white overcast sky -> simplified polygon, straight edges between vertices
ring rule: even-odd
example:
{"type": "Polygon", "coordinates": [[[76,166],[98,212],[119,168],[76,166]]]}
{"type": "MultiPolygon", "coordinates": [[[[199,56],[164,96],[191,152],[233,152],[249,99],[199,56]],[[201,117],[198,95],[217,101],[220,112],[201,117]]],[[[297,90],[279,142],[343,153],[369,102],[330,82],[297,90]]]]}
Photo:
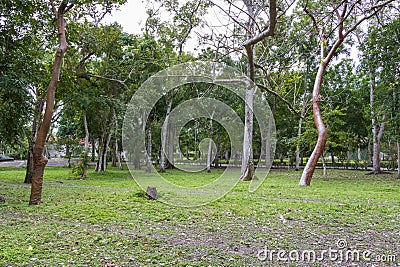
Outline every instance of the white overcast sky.
{"type": "MultiPolygon", "coordinates": [[[[146,5],[149,4],[142,0],[128,0],[127,3],[122,6],[117,10],[114,10],[111,14],[105,17],[105,22],[110,23],[117,21],[123,28],[124,32],[132,34],[141,34],[146,22],[147,17],[146,10],[146,5]]],[[[184,48],[185,52],[186,51],[194,52],[195,48],[198,46],[196,37],[194,33],[192,33],[192,38],[188,40],[184,48]]]]}
{"type": "Polygon", "coordinates": [[[141,30],[144,26],[147,17],[146,12],[146,4],[141,0],[128,0],[126,4],[120,7],[119,10],[113,11],[111,15],[107,15],[106,22],[110,22],[110,23],[115,21],[122,25],[124,31],[128,33],[135,34],[140,34],[141,30]]]}

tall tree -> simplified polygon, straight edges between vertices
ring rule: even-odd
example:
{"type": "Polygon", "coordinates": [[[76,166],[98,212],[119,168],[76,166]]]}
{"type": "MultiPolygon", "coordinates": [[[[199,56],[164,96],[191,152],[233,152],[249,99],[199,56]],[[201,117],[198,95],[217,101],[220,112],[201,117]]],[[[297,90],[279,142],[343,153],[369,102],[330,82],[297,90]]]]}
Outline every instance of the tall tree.
{"type": "Polygon", "coordinates": [[[53,1],[51,1],[52,10],[54,14],[54,18],[57,22],[57,27],[59,46],[56,52],[53,67],[51,79],[47,89],[45,114],[44,112],[42,123],[41,122],[33,149],[33,164],[34,166],[32,180],[31,192],[29,204],[32,205],[37,205],[41,200],[42,189],[44,169],[48,161],[48,160],[43,154],[44,147],[47,136],[49,132],[52,116],[54,111],[55,99],[55,92],[60,80],[60,75],[62,60],[67,49],[66,32],[66,27],[65,14],[73,8],[74,4],[64,0],[59,4],[58,9],[53,1]]]}
{"type": "Polygon", "coordinates": [[[304,169],[298,185],[305,186],[309,186],[317,163],[325,148],[325,145],[328,137],[326,128],[321,111],[320,102],[322,97],[321,92],[321,87],[325,73],[329,64],[340,49],[347,37],[355,30],[359,27],[362,22],[372,17],[379,12],[393,0],[382,2],[378,1],[374,1],[367,3],[362,3],[356,0],[336,2],[327,2],[323,4],[308,0],[303,4],[305,13],[312,19],[313,25],[320,42],[320,62],[313,89],[312,97],[314,120],[318,133],[318,138],[314,149],[310,156],[304,169]],[[336,37],[331,36],[336,32],[336,37]]]}
{"type": "MultiPolygon", "coordinates": [[[[40,18],[48,15],[46,3],[43,1],[2,1],[0,4],[0,17],[1,21],[0,30],[0,109],[2,112],[0,119],[0,142],[5,146],[16,146],[28,139],[29,151],[33,148],[33,139],[36,134],[37,123],[35,123],[40,117],[42,104],[43,92],[43,83],[47,82],[45,76],[47,75],[45,66],[48,61],[48,56],[47,52],[49,40],[46,36],[47,31],[49,28],[46,21],[40,18]]],[[[30,183],[31,173],[27,173],[25,182],[30,183]]]]}
{"type": "Polygon", "coordinates": [[[399,80],[399,51],[398,49],[400,41],[398,37],[400,33],[398,28],[400,19],[398,15],[391,16],[390,9],[372,22],[367,33],[362,41],[360,48],[362,52],[361,60],[362,70],[369,82],[370,108],[371,123],[373,147],[372,158],[372,174],[378,174],[382,172],[380,164],[381,150],[381,140],[384,132],[388,128],[387,134],[392,135],[395,140],[399,140],[398,92],[399,80]]]}
{"type": "MultiPolygon", "coordinates": [[[[33,149],[33,172],[30,198],[29,205],[36,205],[40,203],[42,195],[42,190],[44,170],[48,160],[43,154],[44,147],[50,127],[55,104],[55,93],[61,78],[61,69],[64,56],[68,48],[66,32],[66,16],[75,6],[75,1],[67,0],[62,0],[57,4],[54,0],[50,0],[51,9],[57,26],[58,43],[58,47],[55,53],[50,82],[47,87],[46,98],[46,104],[43,117],[41,121],[33,149]]],[[[88,1],[85,3],[78,3],[77,8],[78,15],[90,14],[94,20],[98,18],[95,13],[85,13],[85,7],[93,7],[97,10],[104,11],[101,9],[96,9],[96,4],[100,4],[105,10],[99,17],[102,18],[106,13],[112,11],[110,9],[115,2],[123,3],[125,1],[119,0],[121,1],[108,1],[104,2],[88,1]]]]}

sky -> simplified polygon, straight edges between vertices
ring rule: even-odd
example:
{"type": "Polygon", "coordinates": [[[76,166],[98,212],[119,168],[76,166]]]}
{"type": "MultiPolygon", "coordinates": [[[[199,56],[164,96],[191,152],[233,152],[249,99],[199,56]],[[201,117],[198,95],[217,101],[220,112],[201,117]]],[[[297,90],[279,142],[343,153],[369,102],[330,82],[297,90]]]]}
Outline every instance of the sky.
{"type": "MultiPolygon", "coordinates": [[[[140,34],[144,31],[141,30],[144,28],[147,17],[146,11],[146,7],[147,3],[142,0],[127,0],[127,3],[122,6],[117,10],[115,10],[104,18],[106,23],[118,22],[123,28],[124,32],[132,34],[140,34]]],[[[196,49],[198,46],[196,33],[192,31],[191,38],[184,44],[184,51],[190,52],[196,55],[196,49]]]]}
{"type": "Polygon", "coordinates": [[[146,4],[140,0],[128,0],[126,4],[120,7],[119,10],[113,11],[111,15],[106,16],[105,20],[110,23],[115,21],[122,25],[124,31],[131,34],[140,34],[141,30],[144,26],[147,17],[146,10],[146,4]]]}

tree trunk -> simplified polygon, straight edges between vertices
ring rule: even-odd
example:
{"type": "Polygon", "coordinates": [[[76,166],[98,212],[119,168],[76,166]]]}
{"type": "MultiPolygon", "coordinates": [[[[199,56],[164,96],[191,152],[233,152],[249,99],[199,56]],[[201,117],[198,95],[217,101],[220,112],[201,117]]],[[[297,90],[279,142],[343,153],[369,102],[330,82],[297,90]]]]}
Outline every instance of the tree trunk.
{"type": "Polygon", "coordinates": [[[350,146],[348,146],[347,153],[347,157],[346,168],[347,170],[350,166],[351,162],[351,155],[350,146]]]}
{"type": "Polygon", "coordinates": [[[116,141],[115,144],[116,160],[117,158],[118,168],[119,170],[123,170],[123,166],[121,160],[121,154],[119,150],[118,141],[116,141]]]}
{"type": "Polygon", "coordinates": [[[39,98],[36,106],[32,126],[31,136],[29,140],[29,144],[28,151],[27,160],[26,173],[24,183],[28,184],[32,183],[33,169],[33,149],[37,135],[40,118],[43,111],[44,105],[44,100],[43,98],[39,98]]]}
{"type": "Polygon", "coordinates": [[[221,132],[218,132],[217,137],[217,149],[215,158],[214,163],[214,167],[217,168],[219,167],[219,162],[221,151],[220,152],[221,148],[220,133],[221,132]]]}
{"type": "MultiPolygon", "coordinates": [[[[68,160],[68,168],[71,168],[71,153],[70,143],[69,139],[66,143],[66,156],[68,160]]],[[[47,154],[46,152],[45,155],[47,154]]]]}
{"type": "Polygon", "coordinates": [[[169,130],[168,138],[167,143],[167,155],[168,155],[166,163],[167,163],[167,169],[173,169],[174,167],[175,162],[174,161],[174,137],[176,133],[176,128],[174,124],[170,123],[168,128],[169,130]]]}
{"type": "Polygon", "coordinates": [[[197,149],[198,144],[197,146],[198,129],[198,121],[195,121],[194,126],[194,160],[197,160],[198,156],[197,149]]]}
{"type": "Polygon", "coordinates": [[[94,162],[95,161],[96,147],[96,139],[92,138],[91,144],[92,144],[91,158],[91,162],[94,162]]]}
{"type": "Polygon", "coordinates": [[[398,175],[398,179],[400,179],[400,141],[397,141],[397,163],[398,175]]]}
{"type": "Polygon", "coordinates": [[[310,157],[307,162],[302,174],[299,184],[301,186],[309,186],[316,166],[318,161],[324,150],[327,139],[327,131],[322,118],[320,107],[320,100],[321,96],[320,93],[324,74],[326,70],[327,64],[325,61],[322,61],[319,67],[318,71],[314,85],[312,97],[313,110],[314,118],[314,122],[318,131],[318,137],[316,145],[310,157]]]}
{"type": "Polygon", "coordinates": [[[82,116],[85,134],[84,143],[84,148],[82,160],[82,170],[81,179],[86,179],[87,175],[88,160],[89,146],[89,132],[88,128],[86,110],[84,106],[82,109],[82,116]]]}
{"type": "Polygon", "coordinates": [[[98,159],[95,171],[98,172],[106,171],[107,165],[107,155],[108,147],[110,142],[111,136],[111,134],[107,133],[103,133],[101,140],[101,146],[99,150],[99,152],[98,159]]]}
{"type": "Polygon", "coordinates": [[[371,119],[372,126],[373,142],[373,147],[372,160],[373,168],[372,173],[374,174],[378,174],[382,172],[380,166],[380,144],[381,138],[383,135],[385,124],[385,115],[382,116],[382,121],[380,125],[379,126],[378,117],[375,111],[374,102],[375,80],[375,76],[372,70],[370,70],[370,97],[371,119]]]}
{"type": "Polygon", "coordinates": [[[255,170],[254,171],[253,152],[252,144],[253,136],[253,105],[254,87],[250,87],[252,88],[247,88],[246,92],[245,109],[245,127],[244,131],[243,150],[242,161],[241,172],[242,174],[241,179],[244,181],[249,181],[253,179],[255,170]]]}
{"type": "Polygon", "coordinates": [[[111,167],[116,167],[117,165],[117,151],[116,142],[114,141],[111,146],[112,146],[111,157],[111,167]]]}
{"type": "MultiPolygon", "coordinates": [[[[306,111],[306,92],[303,93],[302,102],[302,108],[299,120],[298,127],[298,134],[297,132],[298,139],[300,139],[302,132],[302,127],[303,119],[305,115],[306,111]]],[[[300,144],[301,143],[297,142],[296,147],[296,152],[295,165],[295,169],[297,172],[300,168],[300,144]]]]}
{"type": "Polygon", "coordinates": [[[323,166],[323,178],[326,178],[327,176],[327,170],[326,166],[324,152],[321,157],[322,162],[323,166]]]}
{"type": "Polygon", "coordinates": [[[50,128],[52,116],[54,111],[55,99],[55,93],[60,80],[60,75],[61,67],[64,55],[67,50],[66,34],[66,23],[64,19],[65,11],[72,8],[73,4],[68,5],[68,1],[63,0],[57,11],[52,1],[52,6],[58,26],[58,36],[59,46],[56,52],[52,72],[52,76],[47,89],[46,102],[46,106],[44,115],[37,136],[33,149],[33,170],[31,190],[29,205],[36,205],[40,203],[42,195],[42,190],[44,170],[48,160],[43,154],[45,142],[50,128]]]}
{"type": "Polygon", "coordinates": [[[173,102],[173,98],[172,96],[168,104],[166,116],[164,123],[162,127],[162,140],[160,156],[160,172],[165,172],[166,166],[166,157],[165,157],[167,142],[167,136],[168,138],[167,132],[169,129],[169,117],[171,110],[173,102]]]}
{"type": "Polygon", "coordinates": [[[150,173],[152,170],[152,131],[150,125],[149,128],[147,130],[147,166],[146,171],[150,173]]]}
{"type": "Polygon", "coordinates": [[[212,141],[213,135],[213,119],[215,112],[216,111],[213,111],[210,118],[210,137],[208,149],[207,158],[207,172],[210,173],[211,171],[211,165],[212,154],[212,149],[213,139],[212,141]]]}
{"type": "MultiPolygon", "coordinates": [[[[252,144],[253,138],[253,99],[255,90],[253,84],[249,83],[246,89],[245,102],[245,122],[244,131],[243,148],[241,168],[241,180],[245,181],[249,181],[253,180],[255,171],[254,169],[252,144]]],[[[245,47],[248,60],[247,74],[251,82],[254,82],[255,78],[254,49],[254,44],[245,45],[245,47]]],[[[253,31],[255,26],[254,19],[255,10],[253,1],[242,0],[246,7],[249,18],[247,26],[250,31],[253,31]]],[[[252,33],[248,31],[247,36],[248,40],[252,39],[252,33]]]]}
{"type": "Polygon", "coordinates": [[[34,141],[30,140],[29,143],[27,157],[27,161],[26,172],[25,176],[24,183],[29,184],[33,183],[32,182],[33,170],[33,153],[34,141]]]}

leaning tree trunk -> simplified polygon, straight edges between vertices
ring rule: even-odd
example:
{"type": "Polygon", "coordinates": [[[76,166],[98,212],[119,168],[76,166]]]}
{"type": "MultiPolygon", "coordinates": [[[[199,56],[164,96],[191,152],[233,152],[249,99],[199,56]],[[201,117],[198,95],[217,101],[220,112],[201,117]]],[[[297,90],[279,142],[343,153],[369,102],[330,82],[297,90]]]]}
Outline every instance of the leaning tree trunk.
{"type": "Polygon", "coordinates": [[[59,46],[55,54],[55,58],[53,66],[51,79],[47,89],[46,102],[46,106],[44,115],[37,136],[33,149],[33,170],[31,190],[29,205],[36,205],[40,203],[42,195],[42,190],[44,170],[48,160],[43,154],[45,142],[50,128],[52,116],[54,112],[55,98],[55,92],[60,80],[60,73],[64,55],[67,50],[66,33],[66,24],[64,17],[65,12],[73,7],[73,3],[68,5],[68,1],[63,0],[57,11],[56,9],[52,1],[51,1],[54,14],[57,21],[58,29],[58,36],[59,46]]]}
{"type": "MultiPolygon", "coordinates": [[[[320,95],[323,78],[325,72],[329,61],[322,60],[319,66],[318,73],[317,73],[313,89],[312,100],[313,111],[314,117],[314,122],[316,126],[318,133],[318,137],[316,145],[310,157],[307,162],[302,174],[299,184],[301,186],[309,186],[316,166],[318,161],[324,150],[327,139],[327,131],[325,125],[324,125],[320,107],[320,101],[321,95],[320,95]]],[[[322,40],[321,45],[321,58],[324,59],[324,43],[322,40]]]]}

